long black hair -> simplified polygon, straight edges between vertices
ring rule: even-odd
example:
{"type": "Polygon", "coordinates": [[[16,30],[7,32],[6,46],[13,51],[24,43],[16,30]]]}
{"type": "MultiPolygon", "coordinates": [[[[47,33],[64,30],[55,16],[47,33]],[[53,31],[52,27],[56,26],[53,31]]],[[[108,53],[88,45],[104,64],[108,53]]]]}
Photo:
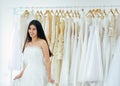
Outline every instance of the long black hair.
{"type": "Polygon", "coordinates": [[[26,39],[23,47],[22,54],[24,51],[26,42],[28,42],[32,41],[32,37],[31,39],[29,32],[28,31],[29,30],[31,25],[32,25],[36,26],[37,32],[37,37],[41,39],[45,40],[48,46],[49,51],[49,55],[52,56],[53,55],[49,48],[49,47],[45,34],[43,30],[43,28],[41,24],[38,20],[32,20],[29,24],[28,26],[27,33],[26,39]]]}

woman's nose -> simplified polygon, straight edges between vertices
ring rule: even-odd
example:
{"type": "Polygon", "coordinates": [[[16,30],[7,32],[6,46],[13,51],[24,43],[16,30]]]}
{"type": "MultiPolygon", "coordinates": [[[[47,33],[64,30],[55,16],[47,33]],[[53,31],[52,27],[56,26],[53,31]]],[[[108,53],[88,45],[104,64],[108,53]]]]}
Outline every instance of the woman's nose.
{"type": "Polygon", "coordinates": [[[30,33],[34,32],[32,31],[34,30],[30,30],[30,33]]]}

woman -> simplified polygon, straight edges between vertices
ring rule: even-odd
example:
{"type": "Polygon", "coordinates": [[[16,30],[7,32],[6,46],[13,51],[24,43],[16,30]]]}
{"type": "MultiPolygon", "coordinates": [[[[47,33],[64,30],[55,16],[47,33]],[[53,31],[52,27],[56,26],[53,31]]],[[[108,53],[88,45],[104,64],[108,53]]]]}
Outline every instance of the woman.
{"type": "Polygon", "coordinates": [[[17,76],[15,76],[14,80],[21,78],[21,86],[46,86],[48,82],[53,83],[55,82],[53,81],[55,80],[51,79],[51,65],[50,56],[52,56],[52,54],[48,46],[48,43],[45,36],[42,26],[40,22],[36,20],[32,20],[29,25],[28,27],[27,34],[23,49],[23,58],[25,59],[23,69],[17,76]]]}

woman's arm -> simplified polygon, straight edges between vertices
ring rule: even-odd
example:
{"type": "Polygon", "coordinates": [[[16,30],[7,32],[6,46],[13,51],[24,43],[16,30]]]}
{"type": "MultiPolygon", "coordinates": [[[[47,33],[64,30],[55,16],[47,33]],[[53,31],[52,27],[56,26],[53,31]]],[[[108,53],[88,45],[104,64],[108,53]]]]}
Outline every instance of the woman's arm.
{"type": "Polygon", "coordinates": [[[43,56],[44,54],[46,68],[47,70],[48,80],[53,83],[55,81],[51,79],[51,63],[50,59],[49,50],[48,46],[45,40],[42,40],[42,47],[41,45],[43,52],[43,56]]]}
{"type": "MultiPolygon", "coordinates": [[[[26,63],[24,58],[23,63],[23,68],[21,72],[20,70],[20,73],[14,77],[14,80],[21,78],[26,68],[26,63]]],[[[28,42],[26,42],[25,47],[28,45],[28,42]]]]}
{"type": "Polygon", "coordinates": [[[24,67],[20,73],[14,77],[14,80],[21,78],[23,74],[26,67],[25,65],[24,67]]]}

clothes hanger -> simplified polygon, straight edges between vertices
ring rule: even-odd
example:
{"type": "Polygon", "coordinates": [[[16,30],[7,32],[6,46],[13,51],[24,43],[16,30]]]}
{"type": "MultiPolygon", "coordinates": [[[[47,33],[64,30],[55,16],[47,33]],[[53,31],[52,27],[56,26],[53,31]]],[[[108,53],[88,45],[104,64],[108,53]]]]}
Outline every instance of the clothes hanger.
{"type": "Polygon", "coordinates": [[[73,10],[71,12],[71,17],[73,17],[74,19],[75,15],[75,14],[73,10]]]}
{"type": "Polygon", "coordinates": [[[75,9],[74,11],[74,16],[77,18],[78,15],[75,9]]]}
{"type": "Polygon", "coordinates": [[[72,17],[74,17],[74,15],[72,9],[69,11],[69,15],[72,17]]]}
{"type": "Polygon", "coordinates": [[[23,14],[25,18],[26,17],[30,15],[28,14],[30,14],[28,10],[25,10],[23,14]]]}
{"type": "Polygon", "coordinates": [[[38,16],[40,16],[40,12],[38,10],[35,14],[36,19],[38,16]]]}
{"type": "Polygon", "coordinates": [[[84,8],[82,8],[82,12],[84,12],[84,8]]]}
{"type": "Polygon", "coordinates": [[[85,15],[88,17],[92,17],[93,19],[94,15],[93,13],[92,10],[89,10],[87,14],[85,15]]]}
{"type": "Polygon", "coordinates": [[[77,12],[77,17],[80,18],[80,14],[78,9],[77,12]]]}
{"type": "Polygon", "coordinates": [[[94,16],[99,16],[98,13],[98,9],[93,9],[92,12],[94,16]]]}
{"type": "Polygon", "coordinates": [[[58,16],[59,16],[59,14],[58,10],[56,10],[55,15],[58,16]]]}
{"type": "Polygon", "coordinates": [[[41,9],[39,12],[39,13],[42,17],[43,15],[43,13],[41,9]]]}
{"type": "Polygon", "coordinates": [[[103,15],[106,16],[107,15],[105,9],[103,11],[103,15]]]}
{"type": "MultiPolygon", "coordinates": [[[[82,16],[86,16],[86,11],[85,13],[84,8],[82,8],[81,15],[82,16]]],[[[79,12],[79,11],[78,10],[78,12],[79,12]]]]}
{"type": "Polygon", "coordinates": [[[36,19],[41,21],[42,19],[42,13],[41,15],[40,11],[38,11],[35,13],[35,17],[36,19]]]}
{"type": "Polygon", "coordinates": [[[32,7],[32,9],[30,13],[32,16],[36,16],[35,15],[34,7],[32,7]]]}
{"type": "Polygon", "coordinates": [[[53,10],[52,9],[51,11],[50,11],[53,16],[54,14],[53,10]]]}
{"type": "Polygon", "coordinates": [[[46,10],[44,14],[45,17],[47,15],[50,14],[49,10],[46,10]]]}
{"type": "Polygon", "coordinates": [[[67,14],[65,15],[71,18],[70,13],[69,15],[68,9],[65,14],[67,14]]]}
{"type": "Polygon", "coordinates": [[[64,10],[61,11],[62,17],[66,17],[64,10]]]}
{"type": "Polygon", "coordinates": [[[109,14],[113,14],[111,15],[115,16],[113,10],[111,8],[108,13],[109,14]]]}
{"type": "Polygon", "coordinates": [[[120,14],[117,8],[115,8],[114,13],[115,14],[120,14]]]}
{"type": "Polygon", "coordinates": [[[60,9],[59,12],[59,16],[62,16],[62,13],[60,9]]]}
{"type": "Polygon", "coordinates": [[[97,9],[96,11],[99,18],[102,19],[104,18],[103,13],[101,10],[102,9],[97,9]]]}

